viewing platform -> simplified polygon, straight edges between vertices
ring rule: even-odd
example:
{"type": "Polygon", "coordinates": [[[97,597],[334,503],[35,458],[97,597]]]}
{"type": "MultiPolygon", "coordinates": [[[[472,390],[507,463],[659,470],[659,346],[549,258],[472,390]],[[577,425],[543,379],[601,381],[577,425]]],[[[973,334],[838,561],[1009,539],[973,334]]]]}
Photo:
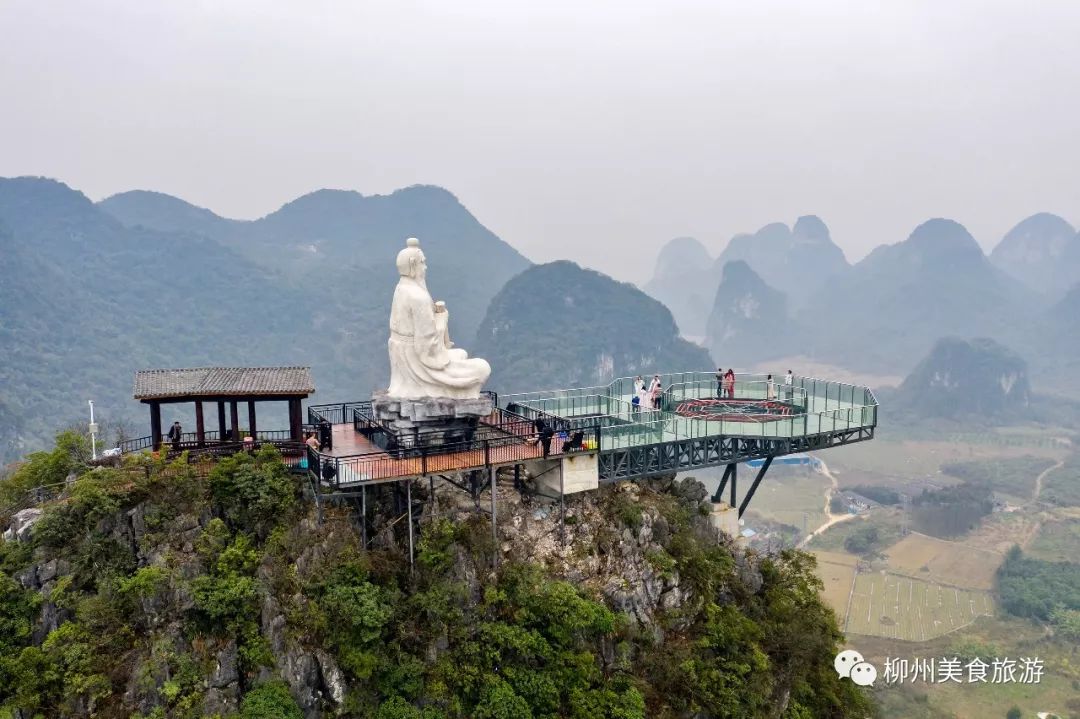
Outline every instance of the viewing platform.
{"type": "Polygon", "coordinates": [[[770,386],[765,375],[741,375],[735,383],[733,397],[719,398],[716,378],[710,371],[659,375],[663,392],[659,409],[639,409],[632,403],[634,378],[621,378],[602,386],[493,396],[495,410],[467,434],[431,432],[400,436],[376,421],[368,401],[308,406],[307,426],[318,429],[322,448],[307,450],[307,468],[326,491],[344,491],[375,483],[465,472],[583,455],[596,458],[597,481],[607,482],[744,462],[770,458],[873,439],[879,406],[870,388],[806,377],[794,377],[791,386],[781,381],[770,386]],[[555,432],[545,457],[536,420],[541,420],[555,432]]]}

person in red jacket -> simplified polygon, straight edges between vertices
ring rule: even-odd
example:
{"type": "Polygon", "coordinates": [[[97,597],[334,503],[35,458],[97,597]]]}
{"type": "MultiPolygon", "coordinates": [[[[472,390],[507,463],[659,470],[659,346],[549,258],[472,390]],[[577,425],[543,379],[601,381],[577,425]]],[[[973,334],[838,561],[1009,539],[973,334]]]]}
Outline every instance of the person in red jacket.
{"type": "Polygon", "coordinates": [[[725,375],[725,383],[728,399],[734,399],[735,383],[735,374],[732,367],[730,368],[725,375]]]}

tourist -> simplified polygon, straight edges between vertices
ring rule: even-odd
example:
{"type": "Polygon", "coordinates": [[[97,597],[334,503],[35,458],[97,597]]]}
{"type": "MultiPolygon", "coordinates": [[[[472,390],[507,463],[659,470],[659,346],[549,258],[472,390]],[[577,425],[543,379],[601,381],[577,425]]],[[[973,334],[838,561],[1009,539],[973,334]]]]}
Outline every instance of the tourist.
{"type": "Polygon", "coordinates": [[[172,441],[172,447],[174,451],[179,451],[182,437],[182,428],[179,421],[174,421],[167,435],[168,439],[172,441]]]}
{"type": "Polygon", "coordinates": [[[644,410],[651,407],[650,396],[649,392],[646,388],[643,379],[638,387],[637,386],[636,392],[640,409],[644,410]]]}
{"type": "Polygon", "coordinates": [[[543,457],[548,457],[550,453],[551,443],[554,433],[553,429],[541,420],[537,420],[539,427],[539,440],[542,447],[543,457]]]}
{"type": "Polygon", "coordinates": [[[733,368],[729,368],[725,376],[725,383],[727,395],[729,399],[734,399],[735,383],[735,374],[733,368]]]}
{"type": "Polygon", "coordinates": [[[314,432],[309,432],[305,441],[305,444],[312,449],[319,452],[321,445],[319,441],[314,432]]]}
{"type": "Polygon", "coordinates": [[[660,377],[657,373],[652,380],[648,391],[651,408],[655,410],[660,409],[660,402],[662,391],[660,377]]]}
{"type": "Polygon", "coordinates": [[[724,375],[724,371],[722,367],[718,367],[715,377],[716,377],[716,398],[722,398],[723,394],[724,375]]]}
{"type": "Polygon", "coordinates": [[[633,385],[633,394],[631,402],[633,410],[635,414],[641,409],[643,405],[642,401],[644,397],[644,393],[645,383],[641,375],[635,377],[633,385]]]}
{"type": "Polygon", "coordinates": [[[785,398],[790,401],[793,397],[793,372],[789,369],[786,375],[784,385],[785,383],[785,398]]]}
{"type": "Polygon", "coordinates": [[[767,394],[766,399],[769,401],[774,401],[776,398],[776,383],[774,382],[772,374],[768,374],[766,382],[766,392],[767,394]]]}

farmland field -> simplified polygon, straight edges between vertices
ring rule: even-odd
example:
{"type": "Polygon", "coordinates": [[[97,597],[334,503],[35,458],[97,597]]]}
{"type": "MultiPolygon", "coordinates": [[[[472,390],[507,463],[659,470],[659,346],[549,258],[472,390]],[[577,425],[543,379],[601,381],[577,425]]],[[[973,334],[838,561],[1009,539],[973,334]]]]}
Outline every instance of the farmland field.
{"type": "Polygon", "coordinates": [[[844,553],[835,552],[815,551],[814,554],[818,561],[817,574],[824,584],[821,595],[828,605],[833,608],[842,623],[846,614],[848,601],[855,575],[855,568],[858,561],[857,557],[844,553]]]}
{"type": "Polygon", "coordinates": [[[910,641],[924,641],[950,632],[971,623],[977,616],[993,614],[993,606],[989,593],[951,588],[911,578],[881,572],[873,574],[861,574],[856,577],[845,632],[870,635],[910,641]]]}
{"type": "Polygon", "coordinates": [[[890,569],[896,573],[924,580],[973,589],[989,590],[993,588],[994,575],[1003,558],[1001,554],[956,543],[945,541],[917,533],[911,533],[885,551],[890,569]]]}
{"type": "Polygon", "coordinates": [[[1044,523],[1027,550],[1034,557],[1047,561],[1076,561],[1080,554],[1080,519],[1072,518],[1066,518],[1062,520],[1044,523]]]}

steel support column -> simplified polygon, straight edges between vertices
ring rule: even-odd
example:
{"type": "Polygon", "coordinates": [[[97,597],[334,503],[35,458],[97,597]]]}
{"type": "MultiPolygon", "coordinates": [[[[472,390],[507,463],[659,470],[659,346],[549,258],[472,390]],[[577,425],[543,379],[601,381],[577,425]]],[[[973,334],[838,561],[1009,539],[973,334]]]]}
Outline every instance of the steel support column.
{"type": "Polygon", "coordinates": [[[768,455],[759,469],[750,488],[739,507],[738,512],[738,517],[741,518],[752,498],[759,484],[770,467],[773,460],[773,455],[768,455]]]}
{"type": "Polygon", "coordinates": [[[414,565],[414,550],[413,527],[411,489],[412,480],[406,481],[406,492],[407,512],[408,530],[409,554],[410,571],[414,565]]]}
{"type": "Polygon", "coordinates": [[[493,559],[493,566],[497,569],[499,565],[499,557],[500,551],[498,538],[496,510],[497,490],[497,470],[494,466],[489,468],[490,478],[491,510],[491,516],[493,540],[493,548],[494,552],[493,559]]]}
{"type": "Polygon", "coordinates": [[[712,503],[718,503],[723,501],[723,493],[729,479],[734,471],[735,464],[727,464],[721,480],[712,498],[712,503]]]}

